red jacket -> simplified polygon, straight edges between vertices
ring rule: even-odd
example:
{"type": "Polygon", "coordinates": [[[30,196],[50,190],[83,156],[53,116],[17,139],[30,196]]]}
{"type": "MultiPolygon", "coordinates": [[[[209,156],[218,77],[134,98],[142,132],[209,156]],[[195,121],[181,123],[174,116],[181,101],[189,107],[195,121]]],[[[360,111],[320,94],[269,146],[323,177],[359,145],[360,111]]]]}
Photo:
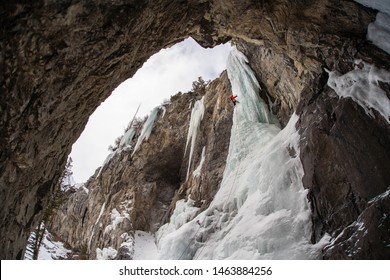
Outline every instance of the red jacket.
{"type": "Polygon", "coordinates": [[[237,96],[232,95],[231,94],[230,99],[234,102],[237,97],[237,96]]]}

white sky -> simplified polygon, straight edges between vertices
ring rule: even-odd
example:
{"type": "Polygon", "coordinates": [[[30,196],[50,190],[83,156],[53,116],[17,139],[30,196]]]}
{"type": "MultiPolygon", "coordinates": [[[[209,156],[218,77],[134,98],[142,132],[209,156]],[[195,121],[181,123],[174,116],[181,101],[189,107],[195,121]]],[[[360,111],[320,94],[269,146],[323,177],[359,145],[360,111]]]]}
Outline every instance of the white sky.
{"type": "Polygon", "coordinates": [[[73,160],[73,177],[77,183],[85,182],[104,161],[109,153],[108,146],[114,144],[115,139],[123,134],[126,127],[133,117],[139,104],[142,103],[137,116],[142,117],[148,114],[155,107],[161,104],[163,100],[175,95],[178,91],[187,92],[192,88],[192,82],[201,76],[206,80],[215,79],[226,67],[227,56],[231,48],[229,43],[210,49],[205,49],[199,46],[194,40],[190,38],[168,49],[164,49],[152,56],[132,78],[125,81],[113,91],[112,95],[96,109],[90,117],[86,128],[72,148],[71,156],[73,160]]]}

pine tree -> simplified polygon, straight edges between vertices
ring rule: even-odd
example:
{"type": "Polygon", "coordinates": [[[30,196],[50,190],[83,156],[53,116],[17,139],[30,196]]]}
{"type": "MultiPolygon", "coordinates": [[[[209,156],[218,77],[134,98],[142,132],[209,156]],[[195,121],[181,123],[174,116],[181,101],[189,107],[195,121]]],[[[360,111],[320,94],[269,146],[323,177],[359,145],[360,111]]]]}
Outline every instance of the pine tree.
{"type": "Polygon", "coordinates": [[[198,77],[198,80],[193,82],[192,85],[192,91],[198,93],[202,95],[206,93],[205,92],[206,88],[210,81],[203,81],[205,80],[201,77],[198,77]]]}
{"type": "Polygon", "coordinates": [[[65,200],[64,192],[61,190],[61,186],[66,178],[70,177],[72,174],[72,160],[73,159],[69,158],[64,169],[62,174],[52,194],[51,193],[50,201],[48,205],[44,210],[42,220],[38,224],[36,228],[30,235],[26,251],[30,254],[33,260],[38,260],[39,251],[46,231],[46,224],[48,224],[53,216],[54,212],[58,210],[65,200]]]}

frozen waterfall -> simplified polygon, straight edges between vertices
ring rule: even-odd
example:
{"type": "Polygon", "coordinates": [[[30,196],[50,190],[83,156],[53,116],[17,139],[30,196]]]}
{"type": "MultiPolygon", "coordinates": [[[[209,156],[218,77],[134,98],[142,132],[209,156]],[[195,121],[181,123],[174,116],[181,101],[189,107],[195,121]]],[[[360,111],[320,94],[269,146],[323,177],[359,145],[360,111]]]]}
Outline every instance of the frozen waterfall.
{"type": "MultiPolygon", "coordinates": [[[[169,223],[163,226],[157,234],[158,238],[159,257],[165,259],[316,259],[324,244],[329,240],[327,236],[317,244],[311,244],[311,213],[307,197],[307,193],[302,184],[303,169],[299,157],[298,134],[294,127],[298,117],[294,114],[285,128],[281,130],[276,119],[269,110],[267,105],[258,95],[260,87],[248,63],[247,58],[234,47],[228,61],[228,73],[233,92],[240,103],[236,105],[233,118],[233,124],[228,157],[223,179],[220,188],[208,209],[195,216],[187,215],[184,222],[180,211],[186,214],[189,210],[184,207],[177,208],[169,223]],[[180,223],[175,220],[180,217],[180,223]]],[[[180,205],[186,205],[179,201],[180,205]]]]}
{"type": "Polygon", "coordinates": [[[154,108],[148,118],[144,124],[139,137],[133,151],[132,156],[133,156],[140,146],[142,144],[143,140],[148,140],[153,128],[154,122],[157,116],[160,109],[160,106],[158,106],[154,108]]]}
{"type": "Polygon", "coordinates": [[[191,112],[191,116],[190,121],[187,138],[185,150],[185,154],[187,151],[188,145],[191,141],[190,149],[189,160],[186,178],[188,179],[194,149],[196,141],[198,131],[199,131],[200,124],[204,114],[204,98],[203,96],[200,100],[196,101],[193,108],[191,112]]]}

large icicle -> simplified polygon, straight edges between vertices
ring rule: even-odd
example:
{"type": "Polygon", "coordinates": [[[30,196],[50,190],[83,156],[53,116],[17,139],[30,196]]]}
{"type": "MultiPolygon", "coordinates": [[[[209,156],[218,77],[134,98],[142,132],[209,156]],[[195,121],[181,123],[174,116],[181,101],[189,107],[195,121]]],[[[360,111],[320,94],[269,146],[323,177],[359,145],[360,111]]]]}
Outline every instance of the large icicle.
{"type": "Polygon", "coordinates": [[[285,129],[281,130],[266,105],[257,95],[259,87],[244,55],[233,47],[228,63],[228,73],[234,94],[238,96],[239,104],[235,106],[228,158],[221,186],[209,208],[187,223],[171,232],[159,232],[159,258],[176,259],[308,259],[317,258],[322,247],[327,240],[325,237],[319,244],[311,244],[311,211],[306,197],[307,193],[302,184],[303,169],[299,158],[299,135],[295,129],[295,124],[299,117],[294,114],[285,129]]]}
{"type": "Polygon", "coordinates": [[[158,114],[160,107],[158,106],[153,109],[147,120],[143,126],[142,130],[136,144],[133,152],[132,155],[136,152],[140,145],[142,144],[143,140],[148,140],[153,128],[154,122],[158,114]]]}
{"type": "Polygon", "coordinates": [[[92,249],[91,248],[91,243],[94,236],[94,233],[97,226],[100,220],[100,219],[104,212],[107,200],[103,203],[103,204],[100,211],[99,215],[92,228],[92,231],[89,239],[88,246],[88,250],[92,249]]]}
{"type": "Polygon", "coordinates": [[[126,147],[131,144],[131,142],[135,135],[135,130],[132,126],[130,129],[126,131],[121,140],[119,146],[119,148],[124,149],[122,148],[126,147]]]}
{"type": "Polygon", "coordinates": [[[202,169],[205,159],[205,154],[206,146],[204,146],[202,150],[201,159],[201,160],[198,166],[193,172],[193,177],[199,177],[201,174],[202,169]]]}
{"type": "Polygon", "coordinates": [[[189,156],[189,160],[186,178],[188,179],[194,149],[198,132],[200,127],[201,120],[203,119],[204,111],[204,98],[203,96],[200,100],[196,101],[193,108],[191,112],[191,116],[190,121],[186,144],[185,153],[186,153],[188,146],[189,142],[191,141],[190,151],[189,156]]]}

